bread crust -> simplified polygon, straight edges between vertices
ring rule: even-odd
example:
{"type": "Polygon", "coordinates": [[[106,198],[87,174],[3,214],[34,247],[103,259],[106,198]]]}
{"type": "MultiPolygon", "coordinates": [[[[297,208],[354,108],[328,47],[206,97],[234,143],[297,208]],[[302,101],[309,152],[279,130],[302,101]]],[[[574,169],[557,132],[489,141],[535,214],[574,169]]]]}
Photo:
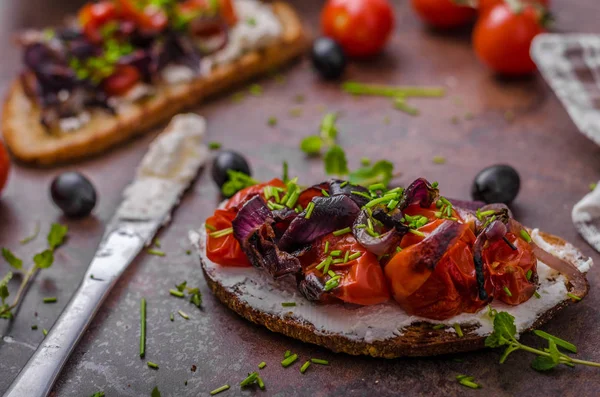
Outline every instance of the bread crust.
{"type": "MultiPolygon", "coordinates": [[[[296,339],[321,346],[336,352],[341,352],[353,355],[364,355],[382,358],[395,358],[409,356],[430,356],[471,351],[485,348],[485,338],[474,333],[476,326],[461,326],[464,337],[460,337],[455,333],[448,332],[443,329],[434,329],[431,323],[419,323],[413,324],[403,330],[403,334],[392,339],[370,342],[351,339],[341,334],[328,334],[318,333],[313,325],[299,321],[291,316],[283,318],[257,310],[242,300],[240,296],[231,291],[210,276],[201,257],[203,272],[208,285],[219,300],[236,313],[250,321],[264,326],[273,332],[277,332],[296,339]]],[[[575,301],[566,299],[540,316],[529,330],[538,328],[549,320],[559,311],[575,301]]],[[[556,246],[562,246],[566,244],[563,239],[540,231],[541,236],[549,243],[556,246]]],[[[583,298],[588,292],[589,286],[586,282],[586,287],[579,297],[583,298]]],[[[584,259],[583,255],[579,253],[579,259],[584,259]]]]}
{"type": "Polygon", "coordinates": [[[282,2],[274,2],[272,6],[283,27],[283,33],[278,42],[262,50],[249,53],[229,64],[216,67],[208,76],[199,78],[191,82],[174,85],[156,85],[156,95],[141,103],[128,105],[116,117],[100,110],[93,110],[90,122],[74,133],[62,132],[50,135],[40,123],[40,109],[25,95],[21,83],[17,80],[12,83],[3,106],[2,130],[6,144],[15,157],[24,162],[45,166],[81,159],[100,153],[137,135],[145,133],[150,128],[166,120],[190,106],[198,103],[209,96],[220,93],[254,77],[269,72],[301,54],[306,48],[307,38],[299,17],[292,7],[282,2]]]}

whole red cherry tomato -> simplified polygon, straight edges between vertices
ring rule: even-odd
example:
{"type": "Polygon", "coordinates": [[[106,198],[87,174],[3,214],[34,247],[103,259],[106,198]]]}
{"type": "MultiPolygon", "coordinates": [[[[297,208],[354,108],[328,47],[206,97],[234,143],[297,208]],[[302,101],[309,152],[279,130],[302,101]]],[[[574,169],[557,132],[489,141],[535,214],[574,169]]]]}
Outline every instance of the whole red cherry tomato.
{"type": "MultiPolygon", "coordinates": [[[[479,0],[478,3],[477,8],[480,14],[484,13],[490,10],[497,5],[504,4],[506,0],[479,0]]],[[[550,4],[550,0],[520,0],[524,3],[538,4],[544,7],[548,8],[550,4]]]]}
{"type": "Polygon", "coordinates": [[[536,67],[530,56],[530,49],[531,43],[535,36],[545,31],[543,24],[544,12],[537,7],[530,5],[525,5],[519,10],[513,10],[509,4],[500,4],[483,14],[476,23],[473,33],[473,44],[476,54],[481,61],[495,72],[506,75],[525,75],[535,71],[536,67]]]}
{"type": "Polygon", "coordinates": [[[472,21],[476,15],[476,10],[467,4],[461,4],[461,0],[411,0],[412,7],[423,21],[431,26],[444,29],[453,28],[465,25],[472,21]]]}
{"type": "Polygon", "coordinates": [[[495,299],[498,299],[505,303],[513,305],[517,305],[530,299],[535,292],[537,279],[537,261],[530,244],[510,232],[505,237],[518,249],[514,250],[504,241],[500,240],[490,243],[488,247],[483,251],[483,257],[485,266],[490,277],[486,277],[485,289],[493,295],[495,299]]]}
{"type": "Polygon", "coordinates": [[[7,181],[10,169],[10,162],[8,154],[4,146],[0,140],[0,193],[1,193],[7,181]]]}
{"type": "Polygon", "coordinates": [[[113,1],[101,1],[96,3],[89,3],[81,8],[78,14],[78,19],[85,35],[91,42],[98,43],[102,41],[101,28],[105,23],[114,19],[117,17],[117,9],[113,1]]]}
{"type": "Polygon", "coordinates": [[[119,96],[124,94],[136,84],[140,79],[140,73],[136,68],[130,65],[118,65],[116,68],[114,73],[103,81],[102,85],[105,91],[109,95],[115,95],[119,96]]]}
{"type": "Polygon", "coordinates": [[[152,4],[148,1],[132,0],[116,0],[118,10],[123,17],[136,23],[141,29],[151,33],[163,31],[162,30],[168,26],[168,17],[164,10],[160,7],[152,4]]]}
{"type": "Polygon", "coordinates": [[[393,10],[388,0],[328,0],[322,11],[321,18],[321,28],[324,35],[332,38],[340,44],[348,56],[363,57],[374,55],[381,51],[389,38],[394,26],[395,19],[393,10]]]}

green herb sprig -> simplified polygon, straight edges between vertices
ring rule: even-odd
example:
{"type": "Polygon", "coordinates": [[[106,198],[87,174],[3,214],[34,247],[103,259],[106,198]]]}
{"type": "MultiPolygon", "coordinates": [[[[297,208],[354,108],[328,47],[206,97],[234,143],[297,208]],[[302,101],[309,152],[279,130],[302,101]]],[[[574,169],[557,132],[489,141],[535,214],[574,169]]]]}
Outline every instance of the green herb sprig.
{"type": "Polygon", "coordinates": [[[494,329],[493,333],[486,338],[485,343],[486,347],[496,348],[506,346],[505,350],[500,359],[501,364],[505,362],[510,354],[518,350],[526,351],[538,355],[531,363],[532,368],[539,371],[547,371],[552,369],[561,364],[569,366],[573,366],[577,364],[600,368],[600,363],[576,359],[569,356],[559,350],[559,346],[571,351],[576,350],[575,346],[568,342],[544,332],[538,331],[534,333],[548,342],[548,347],[543,350],[537,349],[523,344],[516,339],[517,330],[514,322],[515,318],[507,312],[496,312],[490,311],[490,315],[493,316],[493,325],[494,329]]]}
{"type": "MultiPolygon", "coordinates": [[[[32,259],[33,263],[27,271],[24,276],[15,297],[14,301],[10,304],[5,301],[10,295],[7,285],[12,276],[12,272],[7,273],[0,281],[0,318],[4,318],[9,319],[13,318],[13,311],[19,304],[31,281],[40,270],[51,267],[54,261],[54,251],[63,244],[68,232],[68,227],[60,224],[55,223],[51,225],[47,238],[48,248],[41,252],[34,255],[32,259]]],[[[23,261],[17,257],[7,248],[2,248],[2,256],[8,262],[10,266],[17,270],[21,270],[23,261]]]]}
{"type": "Polygon", "coordinates": [[[238,171],[229,170],[227,171],[229,180],[223,184],[221,191],[225,197],[231,197],[240,190],[250,186],[254,186],[260,182],[246,174],[238,171]]]}

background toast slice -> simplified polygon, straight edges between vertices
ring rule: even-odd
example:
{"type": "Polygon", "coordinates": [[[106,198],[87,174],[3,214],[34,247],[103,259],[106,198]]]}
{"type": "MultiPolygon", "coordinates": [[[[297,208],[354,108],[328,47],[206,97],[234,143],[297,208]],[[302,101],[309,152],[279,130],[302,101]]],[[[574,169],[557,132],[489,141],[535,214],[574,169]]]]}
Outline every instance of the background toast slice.
{"type": "Polygon", "coordinates": [[[160,85],[156,87],[156,95],[141,103],[128,105],[116,117],[102,111],[93,111],[91,121],[79,130],[69,133],[49,134],[40,123],[40,112],[36,105],[26,96],[19,81],[15,81],[11,86],[3,106],[2,129],[6,145],[19,160],[45,166],[85,158],[104,151],[136,135],[142,134],[155,125],[170,118],[187,107],[197,103],[211,95],[220,93],[255,76],[269,72],[302,53],[306,49],[307,39],[300,20],[294,9],[286,3],[276,2],[271,6],[283,25],[283,34],[278,42],[260,51],[248,53],[232,63],[214,68],[210,75],[199,78],[191,82],[174,85],[160,85]]]}
{"type": "MultiPolygon", "coordinates": [[[[448,327],[444,329],[435,329],[434,324],[426,322],[414,323],[403,329],[401,335],[391,337],[384,340],[372,340],[351,338],[341,333],[319,331],[311,322],[301,320],[293,314],[293,308],[290,308],[290,315],[275,315],[267,312],[256,305],[248,304],[249,300],[242,296],[240,285],[226,286],[212,272],[203,253],[203,245],[200,236],[193,236],[192,241],[198,246],[203,272],[207,283],[217,298],[228,307],[241,316],[268,329],[305,342],[323,346],[335,352],[342,352],[353,355],[365,355],[382,358],[395,358],[407,356],[429,356],[470,351],[484,348],[485,337],[474,332],[478,325],[460,325],[464,336],[460,337],[454,332],[448,332],[448,327]]],[[[537,328],[552,318],[558,311],[575,301],[565,296],[560,302],[539,315],[528,330],[537,328]]],[[[538,236],[557,249],[568,244],[559,237],[540,232],[538,236]]],[[[589,261],[578,250],[569,245],[571,254],[569,259],[577,264],[589,261]]],[[[589,287],[586,282],[586,289],[578,295],[581,299],[587,294],[589,287]]],[[[344,310],[351,311],[339,306],[336,310],[344,310]]],[[[281,302],[272,302],[274,306],[281,302]]]]}

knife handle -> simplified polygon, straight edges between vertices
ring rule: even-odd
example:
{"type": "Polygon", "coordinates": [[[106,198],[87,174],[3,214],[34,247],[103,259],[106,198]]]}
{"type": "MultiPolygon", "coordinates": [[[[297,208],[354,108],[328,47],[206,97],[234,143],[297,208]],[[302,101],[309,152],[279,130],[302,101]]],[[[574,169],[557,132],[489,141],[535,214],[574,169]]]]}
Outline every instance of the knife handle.
{"type": "Polygon", "coordinates": [[[47,396],[50,392],[54,383],[72,351],[92,320],[116,280],[97,280],[86,277],[71,300],[41,344],[4,395],[4,397],[38,397],[47,396]]]}

